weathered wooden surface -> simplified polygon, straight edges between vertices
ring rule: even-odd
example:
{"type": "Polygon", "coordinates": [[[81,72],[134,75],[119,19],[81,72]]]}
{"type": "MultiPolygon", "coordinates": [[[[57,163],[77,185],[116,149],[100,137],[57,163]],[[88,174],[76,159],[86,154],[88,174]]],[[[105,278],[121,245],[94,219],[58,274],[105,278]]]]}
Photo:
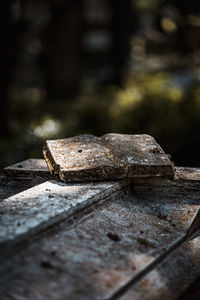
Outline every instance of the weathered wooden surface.
{"type": "MultiPolygon", "coordinates": [[[[51,174],[50,173],[46,163],[44,159],[28,159],[24,161],[13,165],[12,165],[3,169],[5,177],[2,177],[8,182],[12,182],[15,184],[16,181],[19,176],[19,182],[29,182],[33,181],[34,183],[34,178],[38,178],[36,180],[41,180],[50,179],[54,179],[53,175],[51,174]],[[26,173],[28,170],[28,174],[26,173]],[[25,177],[23,176],[26,175],[25,177]]],[[[175,173],[174,174],[174,179],[177,181],[182,181],[182,180],[189,183],[191,181],[199,181],[200,179],[200,169],[198,168],[179,167],[175,166],[174,169],[175,173]]],[[[152,178],[147,178],[146,177],[144,181],[143,178],[136,178],[132,180],[135,182],[145,182],[148,184],[155,182],[155,178],[151,179],[152,178]]],[[[161,180],[162,183],[167,182],[161,180]]],[[[0,177],[0,182],[2,182],[1,178],[0,177]]]]}
{"type": "Polygon", "coordinates": [[[175,179],[180,180],[190,181],[197,180],[195,181],[200,181],[200,169],[198,168],[191,168],[175,167],[175,179]]]}
{"type": "Polygon", "coordinates": [[[29,159],[18,163],[4,168],[4,175],[7,176],[13,177],[17,176],[18,177],[22,177],[26,178],[29,177],[33,178],[36,177],[40,177],[48,179],[52,178],[52,176],[50,173],[46,163],[44,159],[29,159]]]}
{"type": "Polygon", "coordinates": [[[73,182],[101,180],[110,179],[108,180],[138,177],[146,177],[155,176],[172,177],[174,173],[173,165],[162,149],[150,135],[134,135],[112,134],[106,134],[100,138],[90,135],[84,135],[66,139],[56,140],[51,140],[47,141],[44,147],[43,153],[50,170],[54,174],[58,174],[62,181],[73,182]]]}
{"type": "Polygon", "coordinates": [[[39,184],[45,181],[46,181],[46,179],[40,178],[33,178],[29,177],[25,178],[16,176],[11,178],[9,177],[4,176],[0,177],[0,201],[11,196],[21,192],[39,184]]]}
{"type": "MultiPolygon", "coordinates": [[[[199,236],[189,240],[188,240],[178,247],[171,253],[163,259],[163,261],[159,264],[155,265],[155,267],[142,278],[133,282],[131,287],[125,292],[123,294],[120,298],[122,300],[127,300],[132,299],[137,300],[144,299],[142,300],[159,299],[167,300],[170,299],[183,299],[184,293],[190,285],[200,274],[200,238],[199,236]]],[[[194,293],[190,295],[190,300],[199,299],[195,297],[194,293]]]]}
{"type": "MultiPolygon", "coordinates": [[[[67,218],[61,223],[51,228],[33,240],[27,245],[21,245],[22,249],[14,255],[10,255],[8,259],[4,259],[0,266],[0,300],[14,299],[18,300],[65,299],[140,299],[176,299],[200,276],[199,237],[191,236],[187,236],[188,230],[199,210],[200,204],[200,184],[199,177],[200,171],[196,169],[185,169],[177,168],[174,181],[162,178],[140,179],[134,179],[132,183],[132,193],[121,199],[120,194],[113,197],[108,197],[84,210],[80,211],[71,218],[67,218]]],[[[33,205],[38,215],[40,210],[36,208],[37,198],[29,204],[29,211],[33,205]]],[[[55,209],[49,204],[53,201],[50,197],[45,205],[50,212],[55,209]]],[[[23,208],[23,202],[18,208],[23,208]]],[[[61,183],[64,187],[69,185],[61,183]]],[[[44,191],[50,195],[50,191],[44,191]]],[[[88,184],[78,184],[83,186],[88,184]]]]}
{"type": "Polygon", "coordinates": [[[177,299],[179,300],[196,300],[200,299],[200,277],[198,277],[187,289],[183,291],[182,295],[177,299]]]}
{"type": "Polygon", "coordinates": [[[43,230],[71,216],[81,210],[97,202],[110,196],[114,197],[116,192],[120,191],[130,183],[127,181],[109,182],[101,183],[73,184],[65,184],[54,180],[48,181],[15,195],[0,202],[0,255],[6,254],[14,245],[25,240],[39,231],[43,230]]]}

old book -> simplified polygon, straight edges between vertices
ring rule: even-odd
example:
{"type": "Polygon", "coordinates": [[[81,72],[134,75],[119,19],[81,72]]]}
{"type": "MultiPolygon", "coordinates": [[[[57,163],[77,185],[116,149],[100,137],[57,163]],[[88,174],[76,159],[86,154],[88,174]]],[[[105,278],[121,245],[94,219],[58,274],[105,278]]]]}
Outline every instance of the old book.
{"type": "Polygon", "coordinates": [[[173,177],[174,171],[173,163],[169,159],[162,149],[150,135],[137,135],[115,134],[111,133],[98,137],[91,135],[82,135],[65,139],[51,140],[47,140],[43,150],[44,156],[51,173],[59,176],[62,181],[71,182],[102,180],[109,180],[139,177],[150,177],[154,176],[173,177]]]}

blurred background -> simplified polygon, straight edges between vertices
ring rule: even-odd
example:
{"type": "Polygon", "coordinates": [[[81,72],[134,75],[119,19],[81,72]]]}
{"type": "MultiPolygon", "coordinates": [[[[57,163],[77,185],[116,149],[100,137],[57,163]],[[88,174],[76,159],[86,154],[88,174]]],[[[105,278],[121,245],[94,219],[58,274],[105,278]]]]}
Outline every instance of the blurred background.
{"type": "Polygon", "coordinates": [[[8,0],[1,3],[1,35],[0,58],[1,62],[0,109],[0,171],[5,166],[30,158],[42,158],[42,147],[46,139],[62,138],[85,133],[100,135],[109,132],[130,133],[128,134],[145,133],[152,135],[168,154],[172,154],[172,159],[176,165],[200,167],[200,54],[200,1],[195,0],[38,0],[8,0]]]}

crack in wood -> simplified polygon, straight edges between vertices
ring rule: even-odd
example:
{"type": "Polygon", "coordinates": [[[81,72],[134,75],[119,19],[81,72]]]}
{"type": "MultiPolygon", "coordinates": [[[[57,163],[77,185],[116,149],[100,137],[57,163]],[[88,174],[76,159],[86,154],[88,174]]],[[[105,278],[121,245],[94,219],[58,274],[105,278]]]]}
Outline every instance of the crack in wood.
{"type": "Polygon", "coordinates": [[[108,297],[104,298],[104,300],[116,300],[120,298],[124,295],[132,288],[149,273],[157,266],[166,258],[179,247],[184,244],[184,243],[193,239],[199,236],[200,236],[200,209],[195,217],[193,222],[184,237],[183,237],[179,240],[170,248],[165,252],[159,256],[156,260],[151,263],[143,270],[137,275],[132,277],[129,281],[108,297]]]}
{"type": "MultiPolygon", "coordinates": [[[[124,199],[124,206],[116,204],[118,195],[127,190],[130,186],[119,191],[115,192],[113,204],[109,206],[110,212],[105,207],[99,220],[103,217],[102,221],[107,222],[105,226],[102,222],[96,225],[96,231],[88,236],[90,229],[95,230],[93,226],[94,222],[99,222],[95,217],[95,210],[97,219],[102,206],[109,201],[109,197],[89,206],[83,210],[77,211],[75,215],[81,223],[70,225],[70,218],[62,220],[49,226],[48,228],[39,230],[37,234],[33,235],[26,245],[24,242],[18,244],[19,248],[12,248],[16,252],[10,253],[6,258],[4,264],[5,269],[2,269],[1,277],[2,283],[6,281],[11,281],[11,289],[15,293],[10,296],[14,299],[17,297],[24,299],[22,293],[21,298],[13,287],[19,284],[18,293],[25,282],[26,275],[22,275],[21,279],[10,277],[12,272],[12,263],[9,262],[12,254],[16,254],[18,250],[23,263],[26,255],[31,259],[30,264],[34,258],[34,250],[26,249],[36,244],[37,254],[40,258],[40,266],[45,272],[53,272],[57,268],[60,272],[64,272],[63,260],[59,258],[62,263],[54,268],[54,261],[48,264],[48,255],[44,256],[45,251],[49,251],[49,247],[51,243],[58,242],[58,247],[64,237],[64,252],[72,250],[72,257],[66,253],[65,259],[68,259],[67,264],[67,268],[73,256],[77,257],[76,246],[81,247],[85,247],[98,233],[98,225],[104,232],[105,238],[105,245],[102,244],[102,250],[106,246],[113,242],[113,248],[107,248],[117,250],[110,254],[110,258],[112,261],[112,255],[119,251],[119,255],[125,254],[130,255],[129,248],[124,248],[123,243],[130,243],[134,244],[132,251],[132,260],[128,261],[125,265],[129,273],[124,272],[123,267],[123,262],[119,256],[119,261],[116,259],[116,266],[111,264],[111,270],[107,271],[106,266],[109,270],[103,255],[101,258],[103,266],[102,273],[103,278],[99,277],[99,281],[95,282],[107,293],[102,298],[100,294],[94,294],[92,299],[100,299],[113,300],[121,297],[124,299],[136,299],[129,294],[130,291],[137,294],[138,285],[141,283],[139,294],[140,295],[147,290],[147,286],[142,286],[147,278],[151,284],[152,272],[158,272],[158,276],[163,263],[166,265],[172,255],[175,257],[176,253],[187,253],[187,244],[199,236],[200,232],[199,228],[200,218],[200,213],[198,208],[200,199],[198,197],[200,193],[199,180],[199,171],[195,169],[180,168],[176,168],[178,171],[174,181],[159,178],[143,179],[137,179],[133,180],[134,189],[132,197],[133,205],[127,203],[132,200],[124,199]],[[135,269],[134,263],[136,263],[134,246],[139,252],[143,261],[142,253],[152,255],[150,260],[144,261],[142,265],[135,269]],[[62,228],[64,228],[64,233],[60,235],[61,239],[56,238],[52,238],[53,241],[48,241],[47,233],[55,232],[58,235],[62,228]],[[115,286],[115,277],[110,276],[112,282],[109,282],[109,276],[113,271],[113,276],[117,275],[120,280],[115,286]],[[149,235],[147,233],[151,227],[151,221],[155,222],[152,226],[154,233],[149,235]],[[133,227],[129,227],[128,222],[124,221],[128,217],[128,213],[130,218],[133,227]],[[87,220],[91,210],[94,215],[91,222],[87,220]],[[72,236],[76,234],[83,234],[83,238],[78,242],[78,235],[72,236]],[[124,214],[124,220],[117,217],[118,213],[124,214]],[[123,236],[124,230],[123,225],[128,232],[127,237],[123,236]],[[142,226],[146,224],[149,227],[146,231],[142,226]],[[157,242],[157,236],[163,233],[163,238],[160,236],[157,242]],[[6,263],[10,264],[11,269],[7,268],[6,263]],[[140,215],[144,219],[140,224],[140,215]],[[133,263],[131,272],[129,263],[133,263]],[[140,229],[141,237],[136,231],[140,229]],[[107,233],[115,239],[110,239],[107,233]],[[47,239],[42,246],[41,245],[43,240],[47,239]],[[37,239],[41,239],[39,243],[36,242],[37,239]],[[132,208],[132,213],[127,212],[132,208]],[[104,280],[107,273],[108,279],[104,280]],[[157,221],[158,227],[154,227],[157,221]],[[70,235],[73,241],[69,241],[70,235]],[[158,245],[158,251],[154,248],[158,245]],[[71,230],[73,233],[66,233],[71,230]],[[165,243],[168,248],[165,250],[165,243]],[[183,223],[180,222],[182,217],[183,223]],[[45,250],[45,242],[47,250],[45,250]],[[173,207],[175,211],[173,214],[173,207]]],[[[97,245],[101,245],[103,241],[100,235],[97,239],[97,243],[93,246],[93,242],[88,246],[91,254],[91,247],[94,246],[95,255],[97,255],[97,245]],[[100,239],[98,244],[98,238],[100,239]]],[[[83,263],[82,268],[83,276],[87,277],[87,273],[84,268],[92,268],[92,266],[83,263]]],[[[98,263],[97,266],[94,265],[94,276],[98,276],[98,263]]],[[[191,251],[191,257],[194,246],[188,247],[188,257],[191,251]]],[[[173,262],[175,262],[177,267],[180,261],[174,258],[173,262]]],[[[198,274],[197,269],[193,275],[193,281],[198,274]]],[[[68,272],[73,272],[75,263],[68,272]]],[[[16,262],[15,257],[12,255],[13,262],[16,262]]],[[[170,299],[162,296],[160,299],[170,299]]],[[[52,198],[48,198],[48,201],[52,202],[52,198]]],[[[183,265],[186,264],[183,256],[183,265]]],[[[165,285],[165,280],[160,283],[165,285]]],[[[75,276],[75,273],[71,273],[71,276],[75,276]]],[[[76,299],[72,293],[72,299],[76,299]]],[[[99,254],[103,253],[100,249],[99,254]]],[[[198,269],[198,260],[196,265],[198,269]]],[[[67,278],[67,269],[65,275],[67,278]]],[[[151,289],[151,295],[154,295],[151,289]]],[[[163,289],[160,294],[163,295],[163,289]]],[[[53,249],[51,252],[56,253],[53,249]]],[[[165,275],[162,280],[166,279],[165,275]]],[[[166,270],[170,271],[170,267],[166,270]]],[[[94,277],[89,277],[90,280],[94,277]]],[[[29,271],[26,268],[24,270],[29,271]]]]}

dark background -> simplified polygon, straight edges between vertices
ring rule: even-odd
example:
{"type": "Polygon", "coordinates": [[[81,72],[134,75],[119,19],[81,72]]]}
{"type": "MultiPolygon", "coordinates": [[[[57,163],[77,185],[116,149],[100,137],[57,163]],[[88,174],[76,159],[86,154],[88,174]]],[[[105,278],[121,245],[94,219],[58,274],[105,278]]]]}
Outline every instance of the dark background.
{"type": "Polygon", "coordinates": [[[1,5],[1,37],[0,48],[1,74],[0,97],[1,101],[0,118],[0,171],[5,166],[29,158],[42,157],[41,149],[45,139],[62,138],[85,133],[100,135],[109,132],[130,133],[128,134],[145,133],[152,135],[167,153],[171,154],[176,165],[200,167],[200,133],[200,0],[170,0],[79,0],[6,0],[1,5]]]}

